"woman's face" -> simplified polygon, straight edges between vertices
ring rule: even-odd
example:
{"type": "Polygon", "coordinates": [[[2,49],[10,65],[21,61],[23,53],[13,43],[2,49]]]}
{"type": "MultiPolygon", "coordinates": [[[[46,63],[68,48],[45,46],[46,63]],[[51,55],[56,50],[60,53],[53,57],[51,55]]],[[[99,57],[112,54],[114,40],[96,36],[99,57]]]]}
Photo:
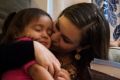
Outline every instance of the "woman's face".
{"type": "Polygon", "coordinates": [[[52,42],[53,40],[52,45],[52,50],[58,52],[63,53],[67,53],[74,50],[79,47],[80,37],[80,29],[76,28],[78,27],[76,26],[64,16],[61,16],[56,23],[54,27],[54,32],[52,36],[52,42]]]}

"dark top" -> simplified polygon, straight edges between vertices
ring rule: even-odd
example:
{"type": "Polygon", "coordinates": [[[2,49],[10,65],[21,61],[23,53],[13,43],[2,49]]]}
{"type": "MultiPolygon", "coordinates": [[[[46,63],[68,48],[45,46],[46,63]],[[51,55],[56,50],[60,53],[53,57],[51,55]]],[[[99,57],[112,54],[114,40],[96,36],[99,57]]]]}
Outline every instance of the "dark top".
{"type": "Polygon", "coordinates": [[[22,67],[23,65],[32,60],[35,60],[34,52],[33,41],[18,41],[20,42],[16,42],[5,45],[0,45],[0,74],[3,74],[1,73],[7,70],[18,68],[22,67]]]}

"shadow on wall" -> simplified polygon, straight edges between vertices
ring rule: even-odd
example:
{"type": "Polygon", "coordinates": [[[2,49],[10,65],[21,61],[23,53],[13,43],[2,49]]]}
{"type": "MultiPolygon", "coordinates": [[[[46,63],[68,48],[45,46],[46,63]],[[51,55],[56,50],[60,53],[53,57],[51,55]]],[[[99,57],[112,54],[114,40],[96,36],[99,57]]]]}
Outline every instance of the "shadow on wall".
{"type": "Polygon", "coordinates": [[[5,19],[8,15],[10,13],[15,11],[16,12],[22,9],[30,7],[30,4],[31,0],[0,0],[0,32],[1,34],[1,29],[4,21],[5,19]]]}

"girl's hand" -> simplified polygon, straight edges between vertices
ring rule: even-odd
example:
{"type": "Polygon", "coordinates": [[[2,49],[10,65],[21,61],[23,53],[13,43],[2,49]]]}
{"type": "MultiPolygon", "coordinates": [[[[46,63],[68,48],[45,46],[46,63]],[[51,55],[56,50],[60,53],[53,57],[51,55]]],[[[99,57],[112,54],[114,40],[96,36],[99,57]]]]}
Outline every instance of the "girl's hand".
{"type": "Polygon", "coordinates": [[[52,52],[51,52],[44,46],[38,42],[36,41],[32,42],[34,43],[34,45],[35,56],[37,63],[45,68],[53,75],[56,73],[54,72],[58,72],[61,68],[60,67],[60,63],[56,57],[54,56],[52,52]]]}

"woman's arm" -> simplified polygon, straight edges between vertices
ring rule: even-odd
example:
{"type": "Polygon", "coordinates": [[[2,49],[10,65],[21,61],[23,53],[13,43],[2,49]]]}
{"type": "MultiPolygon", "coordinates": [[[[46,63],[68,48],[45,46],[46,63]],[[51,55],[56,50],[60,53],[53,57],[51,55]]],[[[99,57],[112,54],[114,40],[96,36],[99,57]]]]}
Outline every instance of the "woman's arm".
{"type": "Polygon", "coordinates": [[[41,66],[37,64],[32,65],[29,69],[28,73],[29,73],[33,80],[71,80],[70,77],[69,73],[65,70],[63,69],[62,69],[58,72],[56,73],[52,76],[46,69],[41,66]]]}
{"type": "Polygon", "coordinates": [[[60,70],[60,66],[61,66],[59,61],[58,60],[53,54],[52,52],[51,52],[44,46],[38,42],[34,41],[34,45],[35,55],[35,59],[37,63],[45,68],[53,75],[55,71],[56,72],[60,70]]]}
{"type": "Polygon", "coordinates": [[[28,63],[34,60],[36,60],[37,63],[41,65],[47,69],[52,73],[50,74],[54,74],[53,68],[55,67],[56,70],[59,70],[60,68],[60,64],[59,62],[51,52],[41,44],[35,41],[34,42],[32,41],[19,41],[21,42],[11,43],[13,44],[4,45],[0,47],[0,57],[1,67],[3,71],[6,70],[14,69],[15,68],[19,68],[28,63]]]}
{"type": "Polygon", "coordinates": [[[33,80],[54,80],[53,76],[43,67],[37,64],[32,65],[29,69],[29,72],[28,72],[30,76],[31,76],[33,80]]]}

